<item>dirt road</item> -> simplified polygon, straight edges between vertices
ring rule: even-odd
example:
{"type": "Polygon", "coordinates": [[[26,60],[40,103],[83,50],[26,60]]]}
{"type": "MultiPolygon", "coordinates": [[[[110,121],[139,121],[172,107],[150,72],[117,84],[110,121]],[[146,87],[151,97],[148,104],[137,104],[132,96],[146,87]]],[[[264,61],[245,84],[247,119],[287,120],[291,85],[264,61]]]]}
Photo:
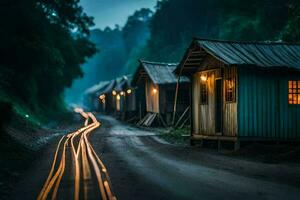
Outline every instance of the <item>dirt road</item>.
{"type": "MultiPolygon", "coordinates": [[[[245,199],[299,199],[300,195],[300,165],[295,163],[268,164],[244,159],[237,157],[223,155],[212,149],[202,149],[195,147],[173,145],[162,140],[153,132],[144,131],[125,125],[110,117],[99,116],[99,120],[102,122],[102,126],[90,135],[90,141],[96,152],[102,160],[107,168],[110,175],[113,191],[117,198],[121,200],[144,199],[245,199]]],[[[28,172],[22,181],[17,185],[12,199],[35,199],[43,185],[50,167],[57,141],[55,141],[44,153],[28,172]]],[[[57,193],[66,193],[63,195],[58,195],[59,199],[71,199],[73,191],[73,173],[71,169],[67,169],[68,176],[62,180],[62,187],[57,193]]],[[[97,190],[96,182],[88,189],[91,191],[97,190]]],[[[99,199],[96,193],[88,198],[91,199],[99,199]]]]}

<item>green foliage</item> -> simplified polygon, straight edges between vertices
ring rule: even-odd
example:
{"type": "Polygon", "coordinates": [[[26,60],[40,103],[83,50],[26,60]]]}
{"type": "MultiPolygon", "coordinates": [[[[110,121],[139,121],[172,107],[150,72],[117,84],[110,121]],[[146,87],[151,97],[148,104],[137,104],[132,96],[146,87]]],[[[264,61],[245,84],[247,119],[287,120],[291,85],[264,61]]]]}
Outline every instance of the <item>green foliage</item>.
{"type": "Polygon", "coordinates": [[[13,96],[18,98],[20,103],[22,103],[34,113],[52,114],[63,109],[64,107],[61,96],[65,87],[70,87],[73,79],[83,75],[80,65],[87,61],[85,60],[94,54],[96,50],[94,45],[87,39],[89,27],[93,24],[92,19],[82,12],[82,8],[78,4],[78,0],[59,1],[33,0],[16,0],[14,1],[6,0],[1,2],[0,11],[0,22],[1,26],[0,35],[0,51],[1,55],[0,66],[0,77],[4,79],[0,82],[1,91],[9,96],[13,96]]]}
{"type": "Polygon", "coordinates": [[[133,48],[139,47],[145,45],[150,36],[149,30],[148,23],[151,18],[153,14],[153,13],[150,9],[142,8],[141,10],[135,11],[134,15],[129,16],[127,21],[126,24],[122,30],[123,34],[124,42],[126,46],[126,51],[131,52],[133,48]]]}
{"type": "Polygon", "coordinates": [[[150,22],[150,29],[151,35],[147,45],[147,50],[143,50],[142,56],[152,60],[171,62],[179,62],[186,48],[193,37],[245,41],[281,40],[290,41],[299,41],[299,0],[253,0],[249,1],[233,0],[209,0],[211,1],[200,0],[196,1],[192,0],[163,0],[158,2],[155,12],[150,22]]]}
{"type": "Polygon", "coordinates": [[[298,43],[300,40],[300,3],[296,3],[298,4],[290,5],[290,13],[288,21],[282,32],[280,36],[280,38],[284,40],[284,41],[293,42],[297,41],[298,43]]]}

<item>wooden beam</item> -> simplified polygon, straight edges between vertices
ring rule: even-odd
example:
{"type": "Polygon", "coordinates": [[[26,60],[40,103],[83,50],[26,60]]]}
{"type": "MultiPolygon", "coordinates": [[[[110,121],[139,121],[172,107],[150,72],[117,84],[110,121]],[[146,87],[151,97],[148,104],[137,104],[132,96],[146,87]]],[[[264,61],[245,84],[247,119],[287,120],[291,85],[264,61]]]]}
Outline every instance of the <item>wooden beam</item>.
{"type": "Polygon", "coordinates": [[[175,126],[175,129],[179,124],[180,122],[183,118],[187,112],[190,108],[190,106],[188,106],[180,117],[175,126]]]}
{"type": "Polygon", "coordinates": [[[185,63],[184,67],[185,66],[192,66],[199,67],[200,64],[201,66],[201,63],[185,63]]]}
{"type": "Polygon", "coordinates": [[[190,58],[188,59],[188,63],[191,62],[200,61],[204,60],[201,58],[190,58]]]}

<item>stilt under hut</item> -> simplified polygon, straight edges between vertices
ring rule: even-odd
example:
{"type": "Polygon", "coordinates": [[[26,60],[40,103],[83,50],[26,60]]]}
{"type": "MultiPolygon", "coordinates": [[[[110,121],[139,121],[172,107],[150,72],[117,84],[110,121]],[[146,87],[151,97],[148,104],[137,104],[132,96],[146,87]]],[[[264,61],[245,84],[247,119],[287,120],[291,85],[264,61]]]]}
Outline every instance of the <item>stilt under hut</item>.
{"type": "Polygon", "coordinates": [[[233,141],[237,150],[241,140],[269,141],[299,141],[300,135],[300,44],[269,42],[245,42],[225,41],[194,39],[185,54],[181,62],[176,69],[176,74],[190,77],[192,81],[192,97],[191,101],[192,111],[191,142],[198,140],[210,140],[225,141],[233,141]]]}

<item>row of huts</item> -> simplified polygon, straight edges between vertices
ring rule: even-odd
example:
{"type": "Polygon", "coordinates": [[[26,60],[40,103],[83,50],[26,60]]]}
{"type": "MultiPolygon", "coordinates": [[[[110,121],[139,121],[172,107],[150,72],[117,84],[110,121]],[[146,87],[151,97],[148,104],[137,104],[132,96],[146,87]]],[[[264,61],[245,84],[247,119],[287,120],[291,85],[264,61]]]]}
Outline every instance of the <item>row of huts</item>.
{"type": "Polygon", "coordinates": [[[194,38],[186,51],[180,63],[163,63],[140,60],[139,65],[132,76],[126,76],[107,82],[102,82],[87,91],[89,97],[95,109],[108,113],[119,113],[123,118],[138,117],[138,125],[161,125],[165,126],[191,124],[191,141],[207,139],[235,141],[237,145],[239,140],[289,140],[294,141],[300,139],[300,44],[273,42],[243,42],[208,40],[194,38]]]}
{"type": "Polygon", "coordinates": [[[139,65],[136,71],[133,75],[128,75],[109,81],[104,81],[86,90],[85,94],[86,104],[94,110],[108,114],[113,114],[122,119],[133,121],[137,121],[138,125],[150,126],[153,125],[170,126],[175,123],[176,119],[177,124],[182,126],[188,123],[189,117],[188,113],[190,101],[190,80],[186,77],[182,77],[179,81],[174,72],[178,64],[170,63],[151,62],[142,60],[140,60],[139,65]],[[176,100],[176,107],[174,112],[174,103],[176,100]]]}

